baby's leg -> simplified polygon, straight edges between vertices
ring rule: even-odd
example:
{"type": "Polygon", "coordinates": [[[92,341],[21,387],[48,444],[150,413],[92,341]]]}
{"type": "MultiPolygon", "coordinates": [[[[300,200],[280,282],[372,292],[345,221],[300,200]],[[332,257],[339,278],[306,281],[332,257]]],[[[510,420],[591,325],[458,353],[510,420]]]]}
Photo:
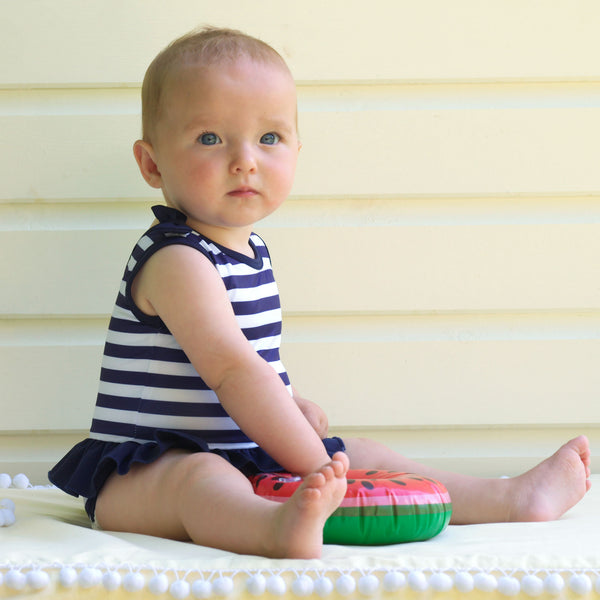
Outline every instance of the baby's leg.
{"type": "Polygon", "coordinates": [[[438,480],[447,488],[452,500],[453,508],[451,523],[459,524],[512,521],[539,521],[556,519],[579,501],[590,487],[590,452],[587,438],[580,436],[565,444],[554,454],[529,471],[515,478],[503,479],[484,479],[435,469],[409,460],[380,444],[366,439],[344,439],[350,460],[350,468],[374,468],[413,472],[438,480]]]}
{"type": "Polygon", "coordinates": [[[208,453],[188,453],[174,449],[150,465],[136,465],[124,476],[113,474],[103,487],[97,501],[96,518],[103,529],[147,534],[171,539],[190,540],[199,544],[239,553],[292,558],[318,558],[322,548],[322,530],[326,519],[340,503],[346,488],[347,457],[341,453],[316,472],[306,477],[302,485],[285,504],[270,501],[256,495],[246,477],[221,457],[208,453]]]}

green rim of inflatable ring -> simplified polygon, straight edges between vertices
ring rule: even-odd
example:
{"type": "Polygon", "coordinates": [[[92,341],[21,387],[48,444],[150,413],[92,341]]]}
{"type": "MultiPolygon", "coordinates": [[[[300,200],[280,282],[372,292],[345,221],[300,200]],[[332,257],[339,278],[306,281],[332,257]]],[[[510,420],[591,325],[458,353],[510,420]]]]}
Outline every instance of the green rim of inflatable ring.
{"type": "MultiPolygon", "coordinates": [[[[376,470],[350,470],[347,475],[348,488],[343,501],[326,522],[323,534],[324,543],[350,545],[385,545],[426,540],[435,536],[444,530],[450,520],[452,509],[450,497],[446,489],[440,482],[414,474],[376,470]]],[[[250,478],[256,494],[274,501],[285,502],[301,484],[302,479],[287,473],[268,473],[254,476],[250,478]]]]}

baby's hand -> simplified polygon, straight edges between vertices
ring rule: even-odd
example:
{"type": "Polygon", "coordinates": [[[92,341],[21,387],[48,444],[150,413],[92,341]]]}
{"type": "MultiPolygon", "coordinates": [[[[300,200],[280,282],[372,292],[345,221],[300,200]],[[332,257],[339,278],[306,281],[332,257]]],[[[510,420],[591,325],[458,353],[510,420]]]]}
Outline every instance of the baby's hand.
{"type": "Polygon", "coordinates": [[[328,436],[328,419],[323,409],[313,402],[299,396],[295,389],[294,391],[294,399],[304,416],[322,440],[328,436]]]}

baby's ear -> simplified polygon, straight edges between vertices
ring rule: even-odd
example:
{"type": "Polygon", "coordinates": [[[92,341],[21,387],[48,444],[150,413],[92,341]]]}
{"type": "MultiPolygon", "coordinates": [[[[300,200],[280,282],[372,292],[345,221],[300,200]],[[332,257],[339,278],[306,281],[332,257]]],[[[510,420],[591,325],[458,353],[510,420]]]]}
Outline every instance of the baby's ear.
{"type": "Polygon", "coordinates": [[[154,151],[152,145],[142,140],[138,140],[134,143],[133,150],[134,156],[143,177],[150,186],[159,189],[162,187],[162,179],[154,157],[154,151]]]}

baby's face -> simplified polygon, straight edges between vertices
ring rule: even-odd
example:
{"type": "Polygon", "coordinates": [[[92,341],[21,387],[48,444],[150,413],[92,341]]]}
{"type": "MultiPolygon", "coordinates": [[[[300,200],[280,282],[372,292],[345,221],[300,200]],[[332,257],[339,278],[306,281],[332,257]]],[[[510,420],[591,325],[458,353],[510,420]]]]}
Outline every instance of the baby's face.
{"type": "Polygon", "coordinates": [[[201,67],[194,65],[181,69],[168,84],[162,116],[157,125],[153,146],[162,189],[168,204],[188,215],[188,224],[218,242],[220,235],[234,229],[250,230],[253,224],[278,208],[289,194],[293,181],[300,144],[298,138],[296,122],[296,95],[294,82],[288,72],[278,66],[241,59],[235,63],[201,67]]]}

